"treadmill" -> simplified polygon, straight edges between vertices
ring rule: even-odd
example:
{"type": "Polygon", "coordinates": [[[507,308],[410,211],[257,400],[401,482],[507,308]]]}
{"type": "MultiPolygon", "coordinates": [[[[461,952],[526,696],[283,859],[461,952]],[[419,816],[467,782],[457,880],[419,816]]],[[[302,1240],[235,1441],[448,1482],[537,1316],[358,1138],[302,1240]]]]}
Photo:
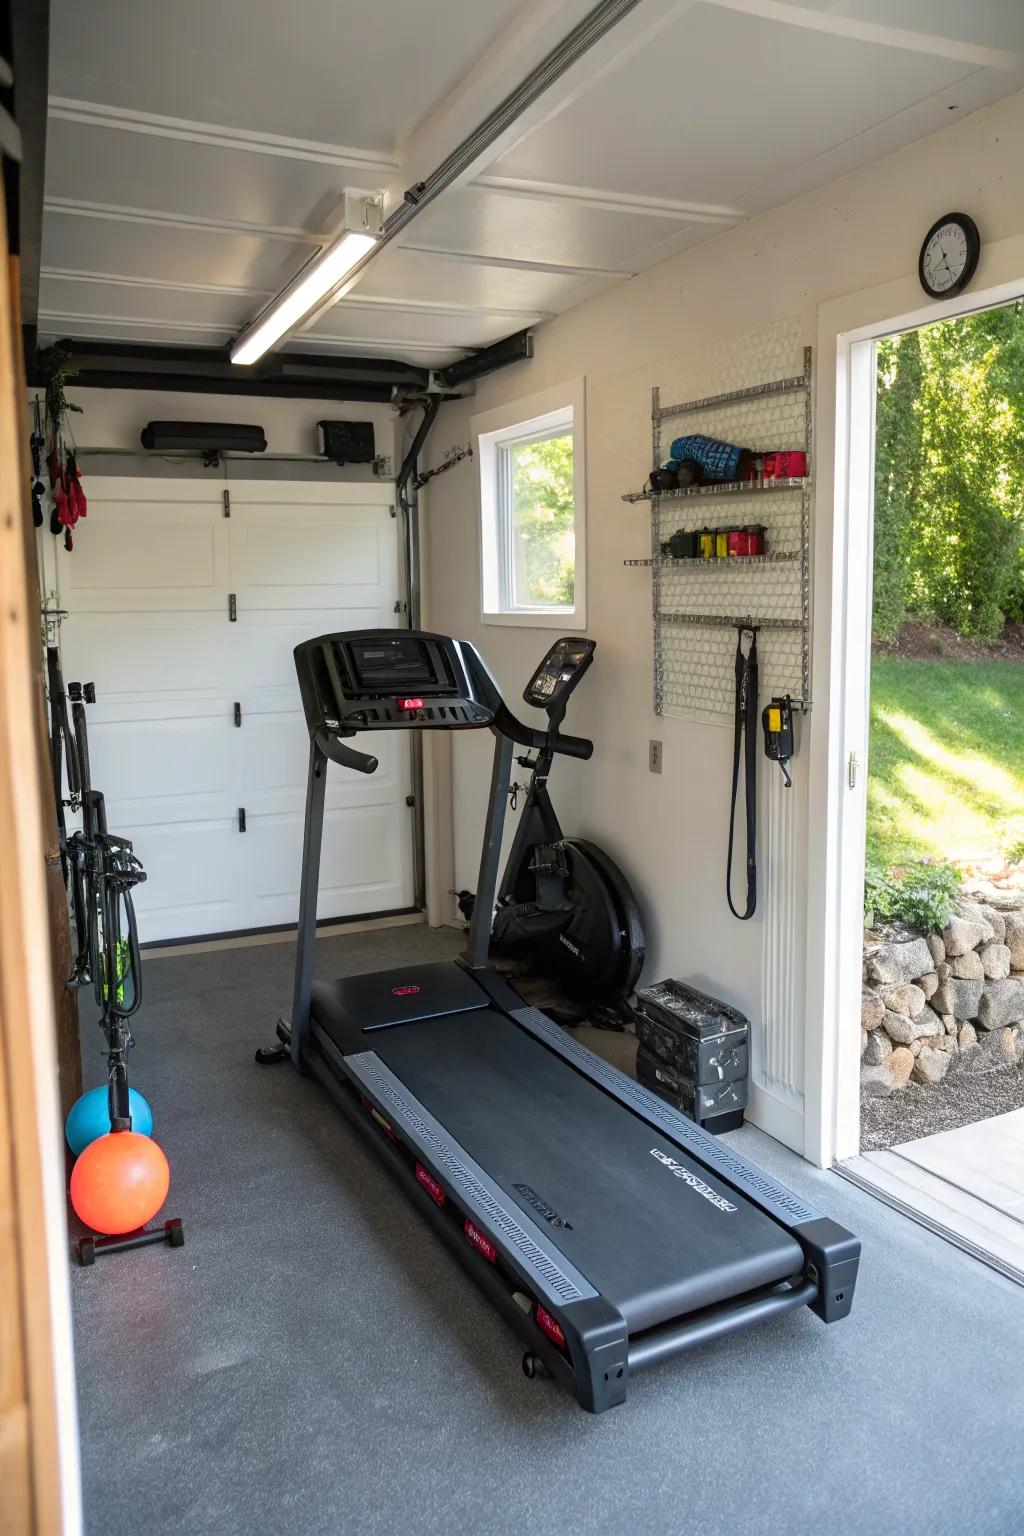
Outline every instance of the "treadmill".
{"type": "MultiPolygon", "coordinates": [[[[548,746],[571,757],[589,758],[591,741],[532,729],[513,716],[474,646],[443,635],[417,631],[371,630],[322,636],[297,646],[294,654],[310,742],[296,967],[291,1022],[277,1025],[283,1047],[259,1057],[285,1059],[317,1078],[374,1147],[420,1211],[524,1342],[526,1374],[554,1376],[592,1413],[623,1402],[632,1372],[803,1305],[829,1323],[850,1313],[860,1253],[860,1241],[597,1055],[521,998],[509,981],[488,968],[487,958],[514,748],[548,746]],[[348,744],[354,734],[379,731],[489,729],[494,737],[493,767],[475,908],[466,953],[458,959],[324,981],[314,981],[317,895],[328,763],[371,774],[378,760],[348,744]]],[[[572,680],[553,675],[552,694],[572,680]]]]}

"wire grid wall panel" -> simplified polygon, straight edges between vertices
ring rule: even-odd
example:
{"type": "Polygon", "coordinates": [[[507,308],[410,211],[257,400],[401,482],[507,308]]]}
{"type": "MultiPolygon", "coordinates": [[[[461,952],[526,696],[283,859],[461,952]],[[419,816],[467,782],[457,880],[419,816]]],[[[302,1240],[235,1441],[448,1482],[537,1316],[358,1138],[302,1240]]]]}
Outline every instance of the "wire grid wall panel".
{"type": "Polygon", "coordinates": [[[761,627],[758,638],[761,697],[788,694],[809,708],[809,558],[811,413],[811,354],[800,345],[797,322],[788,321],[723,341],[687,358],[686,383],[658,387],[652,393],[652,467],[668,459],[673,439],[697,431],[761,452],[802,448],[808,453],[808,476],[802,480],[700,489],[649,496],[633,492],[626,500],[650,500],[651,558],[626,563],[651,566],[654,639],[654,704],[658,714],[731,723],[734,714],[736,622],[745,619],[761,627]],[[675,531],[753,525],[765,526],[766,559],[675,560],[661,556],[661,546],[675,531]],[[694,401],[693,380],[700,379],[701,400],[694,401]]]}

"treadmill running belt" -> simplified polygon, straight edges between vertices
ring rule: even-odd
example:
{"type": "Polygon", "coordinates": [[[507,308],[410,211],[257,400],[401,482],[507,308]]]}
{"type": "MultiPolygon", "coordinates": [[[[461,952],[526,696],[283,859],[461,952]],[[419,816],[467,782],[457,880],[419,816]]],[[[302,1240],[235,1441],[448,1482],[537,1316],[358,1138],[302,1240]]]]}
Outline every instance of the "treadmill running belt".
{"type": "Polygon", "coordinates": [[[481,1009],[372,1032],[365,1042],[475,1160],[624,1317],[631,1333],[801,1273],[804,1258],[798,1243],[771,1218],[526,1033],[500,1011],[481,1009]]]}

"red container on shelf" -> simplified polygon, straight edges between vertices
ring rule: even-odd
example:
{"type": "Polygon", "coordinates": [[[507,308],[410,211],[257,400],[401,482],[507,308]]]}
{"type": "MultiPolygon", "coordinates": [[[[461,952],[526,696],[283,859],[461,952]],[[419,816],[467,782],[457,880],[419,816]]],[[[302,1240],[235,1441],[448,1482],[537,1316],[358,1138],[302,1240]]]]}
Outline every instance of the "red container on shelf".
{"type": "Polygon", "coordinates": [[[750,556],[763,556],[766,552],[766,542],[765,538],[766,530],[763,525],[751,525],[744,530],[747,542],[747,548],[746,553],[750,556]]]}
{"type": "Polygon", "coordinates": [[[727,530],[726,536],[727,542],[727,556],[741,556],[749,554],[747,530],[736,528],[727,530]]]}
{"type": "Polygon", "coordinates": [[[785,450],[764,454],[763,459],[762,479],[767,480],[805,477],[807,469],[807,459],[806,452],[802,450],[785,450]]]}

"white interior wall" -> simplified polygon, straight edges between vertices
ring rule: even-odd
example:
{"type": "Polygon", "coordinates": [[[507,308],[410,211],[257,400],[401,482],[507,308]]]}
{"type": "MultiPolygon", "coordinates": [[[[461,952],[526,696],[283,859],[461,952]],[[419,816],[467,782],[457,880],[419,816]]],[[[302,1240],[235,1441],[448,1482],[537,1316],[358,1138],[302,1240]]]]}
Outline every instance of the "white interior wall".
{"type": "MultiPolygon", "coordinates": [[[[936,216],[956,208],[973,214],[983,235],[977,290],[990,281],[985,245],[1024,231],[1024,92],[649,271],[538,329],[533,359],[481,381],[474,398],[443,407],[427,450],[428,463],[438,463],[446,446],[468,440],[471,415],[581,375],[587,383],[588,633],[598,640],[598,660],[573,703],[570,729],[593,736],[597,748],[590,764],[559,763],[553,792],[568,829],[600,840],[633,877],[649,923],[648,979],[672,973],[706,984],[758,1020],[761,986],[761,918],[742,926],[728,915],[723,888],[731,757],[731,733],[718,727],[654,716],[651,705],[650,581],[643,571],[623,569],[622,559],[649,552],[646,508],[623,505],[620,493],[640,485],[649,467],[651,385],[678,378],[692,397],[704,391],[692,364],[707,347],[776,322],[793,321],[801,343],[816,345],[816,388],[832,405],[836,341],[818,336],[819,306],[844,295],[914,277],[921,240],[936,216]],[[647,771],[647,743],[654,736],[664,741],[664,773],[656,778],[647,771]]],[[[424,622],[476,642],[509,697],[515,699],[551,633],[480,623],[475,465],[466,462],[438,481],[422,498],[430,570],[424,622]]],[[[475,733],[455,738],[452,748],[453,829],[450,873],[439,863],[438,887],[473,885],[487,780],[488,741],[475,733]]],[[[815,500],[814,602],[819,617],[831,608],[832,487],[818,479],[815,500]]],[[[786,1114],[762,1084],[752,1096],[751,1118],[811,1156],[819,1155],[800,1114],[786,1114]]],[[[810,755],[806,727],[794,769],[798,849],[807,847],[810,755]]],[[[822,710],[829,666],[825,630],[818,623],[812,692],[822,710]]],[[[831,463],[835,420],[816,419],[816,464],[831,463]]],[[[820,1036],[831,1023],[798,1017],[794,1025],[811,1042],[807,1060],[821,1061],[820,1036]]],[[[820,1084],[799,1085],[820,1098],[820,1084]]]]}

